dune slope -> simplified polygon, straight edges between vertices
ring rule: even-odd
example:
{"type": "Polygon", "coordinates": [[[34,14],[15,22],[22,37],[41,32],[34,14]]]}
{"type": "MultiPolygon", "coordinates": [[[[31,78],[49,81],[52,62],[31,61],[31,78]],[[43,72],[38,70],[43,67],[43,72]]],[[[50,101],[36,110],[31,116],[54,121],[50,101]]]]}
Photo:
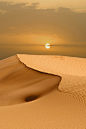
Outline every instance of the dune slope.
{"type": "Polygon", "coordinates": [[[58,90],[66,93],[70,93],[73,96],[78,98],[80,102],[81,101],[85,106],[86,104],[86,59],[84,58],[71,57],[63,56],[56,56],[50,55],[52,56],[46,55],[29,55],[19,54],[17,55],[20,61],[24,63],[27,67],[30,67],[37,70],[44,72],[53,74],[61,76],[62,78],[61,82],[58,88],[58,90]]]}
{"type": "Polygon", "coordinates": [[[37,71],[30,68],[28,68],[18,60],[17,56],[12,56],[14,57],[10,57],[4,60],[0,61],[0,106],[3,105],[9,105],[22,103],[27,102],[38,99],[39,98],[44,95],[57,88],[58,85],[61,79],[59,76],[52,75],[40,72],[37,71]]]}

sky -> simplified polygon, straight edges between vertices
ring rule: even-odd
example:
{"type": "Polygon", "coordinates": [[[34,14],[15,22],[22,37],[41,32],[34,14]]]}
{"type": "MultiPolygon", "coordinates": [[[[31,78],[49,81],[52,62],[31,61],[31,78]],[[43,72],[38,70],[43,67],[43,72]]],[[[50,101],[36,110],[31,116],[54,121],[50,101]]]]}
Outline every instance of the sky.
{"type": "Polygon", "coordinates": [[[2,1],[0,0],[0,59],[6,58],[7,57],[18,53],[37,54],[49,54],[73,56],[84,57],[86,58],[86,54],[85,50],[86,44],[86,0],[59,0],[61,1],[53,0],[54,1],[48,0],[4,0],[2,1]],[[47,43],[48,43],[52,46],[49,50],[45,50],[47,49],[43,46],[47,43]],[[59,47],[62,46],[62,48],[59,47]]]}

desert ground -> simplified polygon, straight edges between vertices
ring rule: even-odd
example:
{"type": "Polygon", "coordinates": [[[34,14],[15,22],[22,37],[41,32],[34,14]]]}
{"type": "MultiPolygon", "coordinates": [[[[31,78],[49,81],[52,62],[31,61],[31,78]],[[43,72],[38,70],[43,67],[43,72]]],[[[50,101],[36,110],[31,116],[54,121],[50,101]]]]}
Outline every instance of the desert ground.
{"type": "Polygon", "coordinates": [[[34,55],[18,54],[11,57],[4,59],[0,61],[0,129],[86,129],[86,59],[84,58],[70,57],[65,56],[45,55],[34,55]]]}

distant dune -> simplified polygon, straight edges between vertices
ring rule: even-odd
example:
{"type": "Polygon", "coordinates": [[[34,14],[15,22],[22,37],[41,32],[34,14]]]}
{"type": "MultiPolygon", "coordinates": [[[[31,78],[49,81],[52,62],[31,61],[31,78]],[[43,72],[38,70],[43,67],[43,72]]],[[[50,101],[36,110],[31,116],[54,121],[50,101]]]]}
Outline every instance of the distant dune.
{"type": "Polygon", "coordinates": [[[64,56],[34,55],[29,55],[17,54],[17,55],[10,57],[0,61],[0,129],[85,129],[86,127],[86,59],[84,58],[68,57],[64,56]]]}

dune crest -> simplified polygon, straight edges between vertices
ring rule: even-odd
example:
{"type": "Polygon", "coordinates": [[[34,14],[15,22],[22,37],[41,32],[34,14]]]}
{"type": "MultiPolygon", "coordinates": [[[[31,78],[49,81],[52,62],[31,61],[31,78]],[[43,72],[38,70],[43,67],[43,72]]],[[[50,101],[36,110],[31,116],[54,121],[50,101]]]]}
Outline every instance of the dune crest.
{"type": "Polygon", "coordinates": [[[58,88],[58,90],[66,93],[69,93],[75,97],[77,97],[82,103],[86,105],[86,60],[85,58],[69,57],[65,56],[43,55],[31,55],[17,54],[17,56],[21,62],[25,64],[28,67],[30,67],[39,71],[40,71],[52,74],[58,75],[62,77],[62,79],[58,88]]]}

